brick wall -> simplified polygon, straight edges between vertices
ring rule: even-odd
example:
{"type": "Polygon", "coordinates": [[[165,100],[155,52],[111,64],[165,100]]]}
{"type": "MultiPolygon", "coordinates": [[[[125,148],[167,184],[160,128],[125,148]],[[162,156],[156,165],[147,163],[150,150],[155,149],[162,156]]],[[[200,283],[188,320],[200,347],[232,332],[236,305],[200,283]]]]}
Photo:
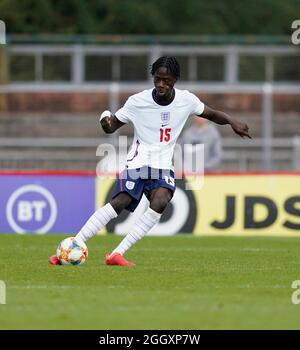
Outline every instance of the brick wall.
{"type": "MultiPolygon", "coordinates": [[[[105,93],[76,92],[72,93],[38,93],[13,93],[2,95],[6,101],[2,108],[2,111],[16,111],[25,112],[30,111],[53,112],[89,112],[100,111],[108,108],[109,104],[109,95],[105,93]]],[[[261,112],[261,95],[257,94],[197,94],[201,100],[214,108],[230,112],[261,112]]],[[[289,111],[287,112],[300,111],[300,95],[274,95],[274,110],[280,112],[289,111]]],[[[130,94],[124,93],[120,95],[120,103],[123,104],[130,94]]]]}
{"type": "Polygon", "coordinates": [[[97,111],[106,109],[109,103],[108,94],[104,93],[46,93],[11,93],[6,95],[6,111],[20,111],[25,112],[29,111],[56,112],[84,112],[97,111]]]}

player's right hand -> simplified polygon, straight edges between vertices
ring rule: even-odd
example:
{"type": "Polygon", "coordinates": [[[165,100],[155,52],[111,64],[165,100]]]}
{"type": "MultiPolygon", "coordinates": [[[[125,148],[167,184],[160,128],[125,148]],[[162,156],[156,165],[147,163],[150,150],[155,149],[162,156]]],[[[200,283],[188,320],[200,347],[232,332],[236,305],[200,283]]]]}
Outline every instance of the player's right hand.
{"type": "Polygon", "coordinates": [[[112,115],[110,111],[106,110],[101,115],[99,121],[101,125],[104,130],[105,131],[111,128],[112,118],[111,120],[112,115]]]}
{"type": "Polygon", "coordinates": [[[108,117],[109,119],[112,115],[111,112],[108,110],[104,110],[106,111],[102,112],[101,117],[100,115],[99,122],[101,123],[103,119],[108,117]]]}

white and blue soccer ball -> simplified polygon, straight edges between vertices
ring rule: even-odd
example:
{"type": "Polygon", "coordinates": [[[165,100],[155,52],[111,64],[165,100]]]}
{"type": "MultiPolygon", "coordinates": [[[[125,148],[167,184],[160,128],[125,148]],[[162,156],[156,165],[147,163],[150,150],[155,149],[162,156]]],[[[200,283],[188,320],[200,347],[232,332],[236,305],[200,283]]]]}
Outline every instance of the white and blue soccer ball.
{"type": "Polygon", "coordinates": [[[85,243],[81,241],[76,240],[75,237],[69,237],[60,242],[60,243],[57,248],[56,255],[62,265],[69,265],[67,264],[76,265],[81,265],[85,262],[88,257],[88,249],[85,243]]]}

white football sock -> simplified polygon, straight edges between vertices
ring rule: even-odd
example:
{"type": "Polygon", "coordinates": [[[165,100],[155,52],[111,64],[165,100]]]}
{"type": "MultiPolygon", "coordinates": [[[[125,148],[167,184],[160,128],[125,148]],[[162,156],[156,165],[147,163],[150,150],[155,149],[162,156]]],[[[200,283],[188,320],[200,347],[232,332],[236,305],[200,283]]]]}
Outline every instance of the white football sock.
{"type": "Polygon", "coordinates": [[[92,237],[101,229],[112,219],[118,216],[118,215],[110,203],[107,203],[106,205],[99,209],[90,217],[86,223],[81,229],[79,233],[77,234],[75,238],[76,238],[84,242],[85,242],[92,237]]]}
{"type": "Polygon", "coordinates": [[[122,255],[134,244],[149,232],[154,226],[154,225],[158,223],[162,214],[156,212],[149,207],[144,214],[140,217],[133,227],[126,236],[112,253],[119,253],[122,255]]]}

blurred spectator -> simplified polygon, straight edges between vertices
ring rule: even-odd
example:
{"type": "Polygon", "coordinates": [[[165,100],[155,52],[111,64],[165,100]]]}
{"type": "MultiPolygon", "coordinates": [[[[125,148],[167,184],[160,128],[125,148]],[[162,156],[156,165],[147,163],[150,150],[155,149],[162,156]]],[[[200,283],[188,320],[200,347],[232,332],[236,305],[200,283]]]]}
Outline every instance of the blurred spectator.
{"type": "Polygon", "coordinates": [[[204,171],[216,171],[220,163],[222,155],[222,146],[221,137],[217,128],[206,119],[200,117],[194,116],[192,125],[183,132],[180,143],[183,145],[186,144],[190,144],[194,145],[199,144],[204,144],[204,171]]]}

